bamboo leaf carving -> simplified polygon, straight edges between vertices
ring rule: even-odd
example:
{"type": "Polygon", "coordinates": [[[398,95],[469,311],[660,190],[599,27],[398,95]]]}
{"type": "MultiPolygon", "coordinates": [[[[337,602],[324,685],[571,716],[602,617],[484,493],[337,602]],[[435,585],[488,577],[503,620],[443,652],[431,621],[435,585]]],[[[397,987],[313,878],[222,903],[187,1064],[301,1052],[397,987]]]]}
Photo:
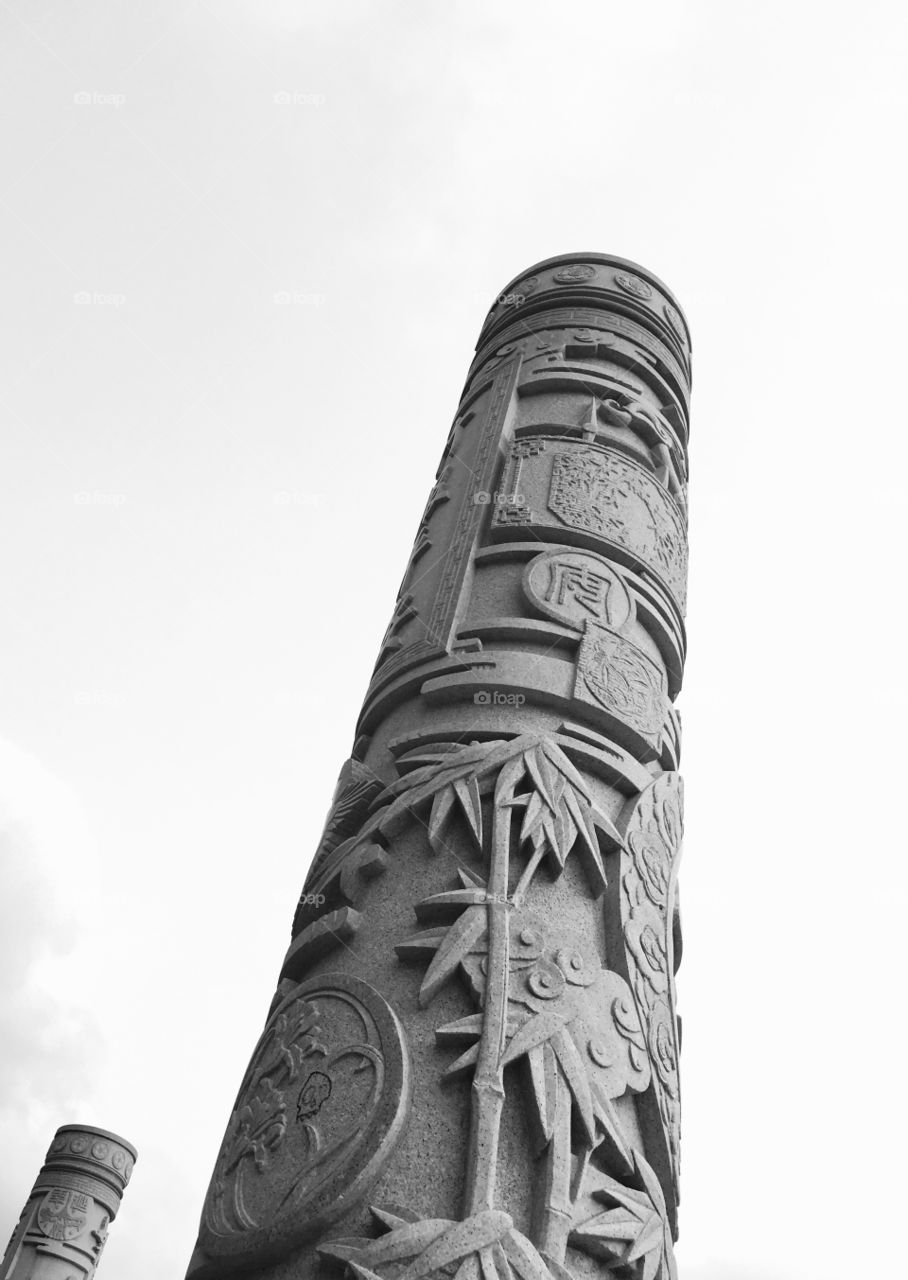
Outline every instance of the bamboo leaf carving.
{"type": "Polygon", "coordinates": [[[507,766],[514,763],[516,781],[522,773],[529,776],[532,813],[525,821],[526,835],[521,835],[521,843],[534,840],[536,848],[544,845],[557,864],[562,867],[578,835],[582,844],[581,854],[595,892],[605,887],[605,877],[598,845],[597,830],[609,841],[620,846],[621,838],[611,818],[595,809],[587,786],[556,741],[530,734],[509,741],[471,744],[446,752],[438,764],[417,768],[388,790],[395,798],[375,815],[362,834],[363,838],[379,833],[391,834],[403,817],[431,804],[427,823],[430,846],[437,852],[446,846],[445,831],[455,810],[461,813],[465,826],[478,850],[483,846],[482,794],[507,766]]]}
{"type": "Polygon", "coordinates": [[[387,1232],[376,1239],[362,1237],[337,1239],[318,1246],[319,1255],[344,1263],[352,1274],[360,1279],[387,1280],[381,1273],[383,1268],[407,1261],[408,1266],[395,1272],[396,1280],[420,1280],[440,1272],[465,1280],[571,1280],[570,1275],[560,1263],[543,1256],[528,1238],[517,1230],[508,1214],[498,1210],[484,1210],[459,1222],[445,1219],[406,1220],[397,1213],[373,1206],[372,1213],[377,1225],[387,1232]]]}
{"type": "Polygon", "coordinates": [[[453,786],[469,829],[474,837],[477,846],[481,851],[482,845],[482,821],[481,798],[477,780],[474,776],[470,776],[465,779],[459,779],[454,782],[453,786]]]}
{"type": "MultiPolygon", "coordinates": [[[[649,1064],[639,1056],[643,1042],[629,989],[618,975],[599,968],[525,904],[536,873],[543,859],[556,877],[576,850],[595,897],[607,887],[602,846],[620,846],[620,836],[611,819],[596,808],[591,791],[556,741],[530,735],[511,740],[445,751],[435,768],[419,768],[402,780],[395,801],[376,818],[382,831],[426,805],[429,844],[436,853],[454,836],[450,823],[459,814],[460,827],[483,854],[485,874],[459,863],[459,887],[430,895],[415,906],[416,918],[428,928],[397,945],[399,956],[429,961],[417,997],[424,1008],[456,973],[464,975],[481,1010],[436,1029],[437,1043],[460,1048],[443,1075],[473,1077],[465,1220],[431,1241],[395,1280],[420,1280],[432,1270],[457,1268],[453,1280],[566,1280],[562,1263],[570,1224],[570,1207],[577,1198],[592,1151],[602,1145],[616,1168],[632,1174],[634,1167],[612,1100],[627,1088],[644,1089],[649,1083],[649,1064]],[[524,1060],[540,1147],[547,1152],[546,1196],[539,1249],[493,1214],[505,1068],[524,1060]],[[512,867],[517,851],[523,851],[521,868],[512,867]]],[[[351,1266],[375,1270],[376,1253],[364,1243],[348,1259],[351,1266]]],[[[634,1236],[642,1267],[651,1265],[641,1227],[634,1236]]],[[[390,1248],[402,1247],[404,1226],[394,1225],[390,1248]]]]}
{"type": "Polygon", "coordinates": [[[454,974],[461,963],[486,935],[487,921],[485,908],[481,906],[470,906],[447,931],[438,947],[423,980],[419,994],[420,1005],[426,1007],[443,984],[454,974]]]}
{"type": "Polygon", "coordinates": [[[529,1018],[509,1043],[502,1057],[502,1066],[507,1065],[552,1039],[577,1012],[573,1005],[546,1010],[529,1018]]]}
{"type": "Polygon", "coordinates": [[[594,1197],[606,1205],[606,1210],[576,1224],[571,1231],[570,1243],[593,1256],[622,1267],[641,1262],[640,1280],[678,1280],[663,1192],[657,1176],[642,1155],[635,1151],[633,1157],[635,1187],[601,1175],[605,1184],[594,1192],[594,1197]]]}

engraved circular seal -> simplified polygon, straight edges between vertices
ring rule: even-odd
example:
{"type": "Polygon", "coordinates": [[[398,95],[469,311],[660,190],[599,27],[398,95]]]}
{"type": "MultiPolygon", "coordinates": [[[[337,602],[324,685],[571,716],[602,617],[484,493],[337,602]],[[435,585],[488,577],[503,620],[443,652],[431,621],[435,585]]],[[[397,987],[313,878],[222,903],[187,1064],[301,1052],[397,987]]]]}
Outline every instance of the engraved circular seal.
{"type": "Polygon", "coordinates": [[[42,1233],[49,1238],[60,1241],[70,1241],[81,1235],[85,1228],[93,1201],[86,1193],[64,1188],[53,1188],[47,1192],[38,1210],[37,1223],[42,1233]]]}
{"type": "Polygon", "coordinates": [[[226,1131],[203,1211],[199,1243],[210,1256],[238,1259],[250,1255],[279,1255],[314,1235],[366,1195],[401,1135],[409,1103],[410,1069],[403,1029],[393,1009],[372,986],[349,975],[333,973],[303,982],[285,997],[270,1019],[251,1060],[226,1131]]]}
{"type": "Polygon", "coordinates": [[[625,292],[637,298],[645,300],[652,298],[653,291],[650,285],[638,276],[619,272],[614,277],[616,284],[625,292]]]}
{"type": "Polygon", "coordinates": [[[686,335],[681,317],[677,310],[670,304],[666,303],[663,307],[663,312],[666,318],[679,337],[686,341],[686,335]]]}
{"type": "Polygon", "coordinates": [[[590,552],[558,552],[542,553],[527,564],[523,579],[524,592],[531,604],[542,613],[564,624],[581,628],[589,618],[618,630],[634,616],[634,606],[629,590],[621,576],[606,559],[590,552]]]}
{"type": "Polygon", "coordinates": [[[596,274],[596,269],[588,264],[573,264],[564,267],[555,272],[553,276],[554,281],[561,284],[579,283],[591,280],[596,274]]]}

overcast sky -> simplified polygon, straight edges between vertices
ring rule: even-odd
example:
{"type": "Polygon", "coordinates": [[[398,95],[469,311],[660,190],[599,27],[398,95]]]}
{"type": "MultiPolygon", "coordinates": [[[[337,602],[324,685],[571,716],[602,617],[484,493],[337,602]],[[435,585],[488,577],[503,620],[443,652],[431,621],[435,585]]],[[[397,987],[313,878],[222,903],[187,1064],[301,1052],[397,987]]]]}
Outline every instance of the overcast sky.
{"type": "Polygon", "coordinates": [[[82,1120],[123,1133],[141,1154],[100,1270],[110,1280],[162,1280],[183,1275],[223,1126],[269,1003],[293,913],[487,306],[510,278],[543,256],[587,248],[633,258],[665,279],[687,310],[694,338],[690,654],[683,699],[688,816],[682,888],[685,914],[682,1280],[842,1280],[894,1273],[904,1207],[904,848],[905,410],[904,406],[906,27],[900,3],[573,3],[334,0],[0,0],[4,129],[0,190],[4,380],[2,391],[0,807],[3,877],[0,913],[0,1231],[11,1230],[57,1124],[82,1120]]]}

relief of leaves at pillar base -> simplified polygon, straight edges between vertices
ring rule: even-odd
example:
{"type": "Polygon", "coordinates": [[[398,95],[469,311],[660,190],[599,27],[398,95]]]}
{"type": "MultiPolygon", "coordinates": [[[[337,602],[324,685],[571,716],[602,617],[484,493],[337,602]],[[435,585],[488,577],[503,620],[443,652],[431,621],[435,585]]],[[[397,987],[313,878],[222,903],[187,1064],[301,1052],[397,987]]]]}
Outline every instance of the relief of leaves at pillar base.
{"type": "MultiPolygon", "coordinates": [[[[441,1069],[444,1079],[470,1079],[470,1123],[462,1220],[421,1218],[396,1206],[372,1206],[378,1236],[325,1241],[318,1250],[366,1280],[409,1280],[440,1273],[464,1280],[565,1280],[568,1245],[612,1262],[629,1276],[665,1280],[674,1274],[668,1218],[658,1179],[620,1121],[615,1100],[648,1090],[654,1078],[653,1008],[564,922],[545,910],[546,889],[575,854],[583,866],[591,902],[607,891],[605,857],[623,846],[618,828],[595,804],[589,787],[554,739],[527,735],[509,742],[472,743],[407,776],[378,824],[389,830],[407,813],[425,822],[430,848],[458,852],[458,882],[414,905],[419,929],[396,946],[401,959],[425,964],[418,1002],[427,1009],[444,985],[455,980],[468,990],[477,1012],[436,1027],[436,1043],[458,1055],[441,1069]],[[499,1142],[505,1097],[518,1089],[535,1137],[529,1176],[541,1182],[542,1192],[530,1234],[521,1233],[498,1202],[499,1142]],[[625,1196],[621,1230],[613,1218],[593,1229],[577,1218],[589,1201],[588,1174],[604,1196],[612,1182],[625,1196]],[[652,1243],[654,1214],[661,1225],[658,1248],[652,1243]]],[[[646,980],[639,965],[632,972],[635,983],[646,980]]]]}

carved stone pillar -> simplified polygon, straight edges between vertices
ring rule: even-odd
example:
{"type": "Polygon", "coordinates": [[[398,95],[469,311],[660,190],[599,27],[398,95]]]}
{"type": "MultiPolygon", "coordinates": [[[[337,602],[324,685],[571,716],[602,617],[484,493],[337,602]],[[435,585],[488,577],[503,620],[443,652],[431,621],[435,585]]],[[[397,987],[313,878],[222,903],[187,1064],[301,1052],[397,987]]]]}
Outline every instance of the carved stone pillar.
{"type": "Polygon", "coordinates": [[[675,709],[685,652],[686,500],[690,345],[686,324],[667,288],[646,270],[614,257],[582,253],[544,261],[510,283],[488,314],[364,703],[357,732],[297,909],[271,1010],[237,1097],[204,1206],[192,1280],[244,1271],[272,1280],[357,1276],[362,1280],[585,1280],[612,1275],[637,1280],[671,1278],[678,1203],[679,1043],[673,976],[680,956],[676,872],[681,837],[680,724],[675,709]]]}
{"type": "Polygon", "coordinates": [[[126,1184],[131,1176],[137,1153],[127,1141],[105,1130],[83,1125],[65,1125],[58,1130],[0,1265],[0,1280],[92,1280],[109,1228],[117,1213],[126,1184]]]}

